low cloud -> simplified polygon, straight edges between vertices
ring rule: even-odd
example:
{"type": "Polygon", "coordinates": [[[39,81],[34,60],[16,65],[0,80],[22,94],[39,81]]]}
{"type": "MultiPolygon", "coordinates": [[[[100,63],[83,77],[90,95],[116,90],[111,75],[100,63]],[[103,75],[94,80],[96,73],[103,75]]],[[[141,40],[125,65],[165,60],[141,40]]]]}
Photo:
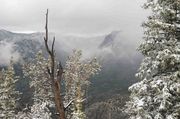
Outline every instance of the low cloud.
{"type": "Polygon", "coordinates": [[[142,34],[140,26],[147,16],[147,12],[142,9],[141,6],[146,0],[0,0],[0,15],[1,17],[0,22],[0,26],[4,29],[15,31],[23,32],[30,31],[44,31],[44,27],[45,13],[48,7],[50,12],[49,17],[49,30],[57,33],[68,34],[80,34],[91,35],[102,34],[110,32],[114,30],[122,30],[128,32],[126,33],[131,33],[133,40],[142,34]]]}
{"type": "Polygon", "coordinates": [[[10,63],[10,59],[12,58],[14,62],[18,61],[19,57],[20,57],[19,53],[14,50],[14,44],[12,43],[1,41],[0,42],[0,65],[8,65],[10,63]]]}

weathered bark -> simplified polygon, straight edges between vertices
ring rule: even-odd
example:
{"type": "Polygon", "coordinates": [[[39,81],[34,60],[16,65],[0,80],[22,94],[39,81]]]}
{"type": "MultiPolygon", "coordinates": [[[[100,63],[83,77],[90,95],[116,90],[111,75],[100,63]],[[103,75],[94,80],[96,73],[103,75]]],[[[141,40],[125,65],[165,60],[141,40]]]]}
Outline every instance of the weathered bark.
{"type": "Polygon", "coordinates": [[[48,11],[47,9],[46,18],[46,24],[45,28],[46,32],[46,36],[44,37],[45,45],[47,51],[50,57],[51,63],[50,68],[48,68],[48,71],[50,78],[49,78],[52,82],[52,89],[54,94],[54,98],[56,109],[58,113],[59,117],[59,119],[65,119],[65,114],[63,100],[61,96],[61,87],[60,83],[62,79],[63,69],[61,65],[61,62],[56,70],[55,65],[56,65],[55,62],[55,53],[54,49],[55,37],[53,38],[53,42],[51,47],[51,51],[49,48],[48,41],[48,11]]]}

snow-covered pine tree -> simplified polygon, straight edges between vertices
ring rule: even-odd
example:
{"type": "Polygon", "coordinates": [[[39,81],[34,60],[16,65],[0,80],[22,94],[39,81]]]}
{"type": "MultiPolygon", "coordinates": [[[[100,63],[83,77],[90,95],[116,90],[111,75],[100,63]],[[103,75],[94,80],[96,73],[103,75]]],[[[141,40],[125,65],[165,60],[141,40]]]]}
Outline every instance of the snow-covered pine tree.
{"type": "MultiPolygon", "coordinates": [[[[51,85],[51,81],[49,80],[48,79],[48,75],[46,71],[48,66],[49,62],[43,55],[41,51],[39,51],[36,55],[35,59],[31,62],[25,65],[24,65],[23,69],[24,75],[27,77],[25,78],[29,78],[30,82],[30,86],[33,90],[34,88],[33,97],[34,103],[31,107],[31,112],[29,112],[26,114],[28,117],[32,117],[38,119],[49,119],[51,118],[51,114],[48,108],[50,106],[54,105],[53,98],[52,100],[53,96],[51,85]]],[[[21,113],[24,114],[25,116],[25,113],[21,113]]]]}
{"type": "Polygon", "coordinates": [[[20,94],[19,92],[15,90],[15,85],[18,79],[19,78],[15,76],[15,74],[13,66],[13,62],[11,59],[10,64],[7,69],[8,70],[3,70],[1,71],[0,82],[0,118],[5,119],[13,119],[15,115],[15,111],[17,107],[17,103],[19,94],[20,94]]]}
{"type": "Polygon", "coordinates": [[[49,105],[49,102],[41,101],[43,102],[35,102],[33,106],[31,107],[31,111],[28,115],[29,118],[30,116],[30,119],[53,119],[51,117],[51,113],[48,107],[46,106],[49,105]]]}
{"type": "Polygon", "coordinates": [[[131,86],[129,89],[131,93],[130,100],[127,104],[127,108],[126,112],[130,115],[130,119],[180,119],[180,0],[148,0],[144,5],[144,9],[152,9],[152,15],[148,17],[148,21],[143,24],[145,30],[144,35],[145,42],[139,46],[139,51],[144,55],[144,59],[142,63],[136,76],[141,79],[141,81],[131,86]]]}
{"type": "Polygon", "coordinates": [[[26,78],[29,78],[30,82],[30,86],[33,90],[34,88],[34,101],[52,101],[53,93],[52,95],[51,82],[52,81],[48,80],[49,75],[48,77],[47,69],[49,62],[43,55],[42,51],[39,51],[36,55],[36,57],[30,62],[24,65],[23,70],[23,72],[26,78]]]}
{"type": "Polygon", "coordinates": [[[83,119],[85,118],[85,114],[83,110],[83,103],[85,96],[85,91],[90,83],[88,79],[99,71],[100,71],[100,66],[96,59],[95,58],[89,61],[81,61],[82,53],[80,50],[74,50],[73,55],[69,57],[69,58],[66,63],[64,76],[65,86],[65,98],[66,106],[69,102],[73,101],[72,105],[67,110],[67,119],[83,119]],[[70,114],[69,112],[70,110],[70,114]]]}
{"type": "Polygon", "coordinates": [[[41,101],[43,102],[38,101],[40,102],[33,102],[35,103],[31,106],[31,110],[29,110],[26,108],[22,111],[17,113],[15,116],[15,119],[52,119],[51,117],[51,113],[48,108],[47,106],[49,102],[41,101]]]}

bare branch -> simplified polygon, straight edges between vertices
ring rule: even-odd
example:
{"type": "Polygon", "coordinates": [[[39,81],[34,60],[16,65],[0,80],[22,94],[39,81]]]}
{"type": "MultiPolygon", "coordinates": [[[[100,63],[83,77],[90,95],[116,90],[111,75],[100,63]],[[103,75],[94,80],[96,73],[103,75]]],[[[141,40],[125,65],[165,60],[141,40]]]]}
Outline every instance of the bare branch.
{"type": "Polygon", "coordinates": [[[57,112],[58,112],[59,118],[60,119],[65,119],[65,115],[64,108],[63,100],[61,96],[61,87],[60,82],[62,78],[62,73],[61,73],[63,70],[61,65],[61,69],[58,69],[59,70],[57,76],[55,74],[55,70],[57,70],[55,67],[55,54],[54,47],[55,41],[55,37],[54,36],[52,44],[51,49],[51,51],[48,44],[48,11],[47,9],[46,18],[46,23],[45,27],[46,33],[45,38],[44,36],[45,46],[47,51],[50,56],[51,63],[49,64],[51,65],[49,69],[48,67],[47,70],[49,74],[50,78],[49,76],[49,80],[51,80],[52,84],[52,88],[53,90],[55,103],[57,112]],[[58,79],[60,80],[57,80],[58,79]]]}
{"type": "Polygon", "coordinates": [[[63,79],[61,78],[63,73],[63,68],[61,62],[59,61],[57,68],[57,79],[60,81],[63,79]]]}
{"type": "Polygon", "coordinates": [[[45,27],[46,31],[46,39],[45,39],[47,43],[48,39],[48,10],[47,8],[46,19],[46,23],[45,27]]]}
{"type": "MultiPolygon", "coordinates": [[[[48,35],[48,10],[47,8],[46,19],[45,29],[46,31],[45,30],[46,34],[44,38],[45,44],[46,49],[49,54],[49,55],[53,55],[53,54],[52,50],[51,52],[48,44],[48,38],[49,40],[48,35]]],[[[51,46],[54,47],[54,45],[51,46]]]]}
{"type": "Polygon", "coordinates": [[[55,37],[53,37],[53,41],[51,51],[53,55],[55,53],[54,49],[55,37]]]}
{"type": "Polygon", "coordinates": [[[64,110],[65,110],[72,104],[75,99],[72,100],[64,106],[64,110]]]}
{"type": "Polygon", "coordinates": [[[49,75],[51,75],[51,71],[50,71],[49,67],[47,67],[47,71],[49,75]]]}

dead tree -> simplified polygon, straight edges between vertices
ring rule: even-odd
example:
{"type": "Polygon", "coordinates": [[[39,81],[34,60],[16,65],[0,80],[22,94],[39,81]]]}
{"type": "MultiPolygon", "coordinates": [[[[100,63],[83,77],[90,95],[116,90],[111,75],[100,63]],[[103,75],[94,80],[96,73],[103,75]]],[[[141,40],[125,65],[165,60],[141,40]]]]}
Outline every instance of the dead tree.
{"type": "Polygon", "coordinates": [[[53,39],[52,45],[50,50],[50,48],[48,44],[48,39],[49,41],[48,36],[48,11],[47,9],[46,18],[46,22],[45,29],[46,31],[44,39],[46,49],[50,57],[50,67],[48,67],[49,79],[50,81],[51,79],[52,85],[52,89],[54,94],[54,98],[56,109],[58,113],[59,117],[59,119],[65,119],[65,108],[63,102],[63,98],[61,96],[61,87],[60,82],[62,81],[63,69],[61,64],[60,62],[58,66],[56,69],[55,56],[54,44],[55,42],[55,36],[53,39]]]}

